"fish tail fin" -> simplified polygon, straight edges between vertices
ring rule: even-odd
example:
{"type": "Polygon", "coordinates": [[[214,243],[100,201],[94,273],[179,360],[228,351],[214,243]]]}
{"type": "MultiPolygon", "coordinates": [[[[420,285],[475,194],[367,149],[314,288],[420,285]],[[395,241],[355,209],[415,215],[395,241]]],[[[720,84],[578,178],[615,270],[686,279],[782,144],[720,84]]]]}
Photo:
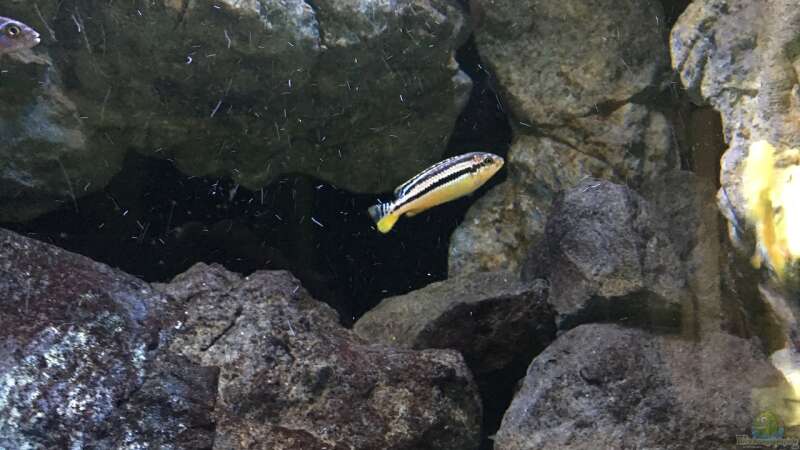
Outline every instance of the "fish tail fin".
{"type": "Polygon", "coordinates": [[[368,208],[368,212],[373,221],[376,223],[378,230],[382,233],[388,233],[392,228],[400,216],[394,213],[392,203],[379,203],[368,208]]]}

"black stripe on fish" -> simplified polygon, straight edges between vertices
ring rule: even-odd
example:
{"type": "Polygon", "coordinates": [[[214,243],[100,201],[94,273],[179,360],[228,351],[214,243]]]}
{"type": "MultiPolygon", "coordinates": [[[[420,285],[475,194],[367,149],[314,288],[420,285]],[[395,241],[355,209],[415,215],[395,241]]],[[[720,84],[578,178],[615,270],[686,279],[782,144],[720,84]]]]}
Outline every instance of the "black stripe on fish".
{"type": "MultiPolygon", "coordinates": [[[[409,203],[422,197],[427,194],[460,178],[474,173],[485,164],[476,164],[464,168],[446,175],[435,181],[420,191],[399,200],[393,205],[395,210],[409,203]]],[[[424,183],[427,179],[425,180],[421,180],[420,183],[424,183]]]]}
{"type": "Polygon", "coordinates": [[[406,195],[412,190],[414,186],[418,185],[423,179],[427,179],[436,175],[455,165],[472,160],[477,153],[471,153],[459,155],[449,158],[434,165],[413,177],[395,189],[394,193],[397,199],[406,195]]]}
{"type": "Polygon", "coordinates": [[[446,166],[437,168],[436,170],[430,170],[426,171],[424,176],[419,178],[415,183],[404,190],[403,198],[410,196],[416,196],[422,190],[427,189],[431,184],[439,185],[441,179],[450,175],[450,174],[471,168],[478,170],[482,166],[483,159],[477,156],[479,163],[476,163],[476,157],[473,153],[472,157],[457,161],[452,161],[446,166]]]}

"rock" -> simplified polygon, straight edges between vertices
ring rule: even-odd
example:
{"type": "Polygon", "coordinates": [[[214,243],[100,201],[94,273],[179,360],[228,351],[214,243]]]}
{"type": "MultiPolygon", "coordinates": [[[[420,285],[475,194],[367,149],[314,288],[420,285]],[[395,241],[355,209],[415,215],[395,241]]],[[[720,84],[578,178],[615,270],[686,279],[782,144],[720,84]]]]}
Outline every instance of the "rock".
{"type": "Polygon", "coordinates": [[[189,314],[184,325],[186,331],[172,340],[171,349],[196,363],[220,368],[219,395],[216,410],[218,424],[215,448],[307,449],[312,448],[462,449],[477,448],[480,429],[481,408],[472,376],[458,353],[451,350],[412,351],[367,344],[339,325],[336,313],[329,307],[312,299],[287,271],[258,272],[242,280],[218,266],[199,264],[161,288],[171,296],[188,301],[189,314]]]}
{"type": "Polygon", "coordinates": [[[541,244],[533,249],[523,269],[523,279],[546,278],[550,284],[550,303],[556,311],[558,328],[565,329],[590,321],[622,320],[653,326],[678,327],[683,305],[690,300],[684,267],[661,219],[644,199],[627,187],[606,181],[589,179],[566,191],[555,202],[541,244]]]}
{"type": "Polygon", "coordinates": [[[210,448],[213,441],[211,413],[214,407],[216,370],[179,362],[158,352],[172,331],[173,306],[165,297],[140,280],[86,258],[0,229],[0,448],[119,448],[146,444],[191,448],[210,448]]]}
{"type": "Polygon", "coordinates": [[[339,325],[334,310],[312,299],[287,272],[260,272],[244,279],[217,266],[198,265],[157,290],[135,278],[88,259],[0,229],[0,448],[136,448],[153,446],[175,448],[245,448],[298,449],[321,448],[456,449],[478,448],[482,410],[472,376],[459,353],[451,350],[412,351],[367,344],[339,325]]]}
{"type": "Polygon", "coordinates": [[[503,413],[510,403],[516,382],[523,376],[530,360],[555,338],[554,314],[547,301],[547,285],[541,280],[525,283],[520,281],[517,274],[506,272],[480,272],[459,276],[435,283],[406,294],[386,299],[356,322],[353,330],[367,341],[414,349],[447,348],[459,350],[475,377],[482,397],[484,418],[483,427],[484,434],[492,434],[498,427],[503,413]]]}
{"type": "MultiPolygon", "coordinates": [[[[35,49],[53,64],[46,69],[14,66],[6,84],[11,105],[0,109],[0,125],[15,129],[5,147],[15,163],[0,176],[5,184],[0,203],[25,206],[0,209],[0,220],[24,220],[88,193],[102,189],[119,167],[127,150],[171,161],[188,176],[229,176],[246,188],[258,189],[288,173],[309,175],[349,190],[361,192],[388,191],[441,156],[455,122],[469,95],[471,82],[454,61],[455,50],[465,41],[468,31],[460,7],[448,0],[377,2],[365,0],[279,0],[199,2],[160,1],[137,4],[117,2],[95,10],[93,1],[79,0],[67,8],[56,0],[37,2],[40,19],[27,21],[43,33],[44,42],[35,49]]],[[[5,14],[32,20],[30,8],[23,4],[9,7],[5,14]]]]}
{"type": "Polygon", "coordinates": [[[551,202],[558,192],[572,187],[587,177],[600,178],[637,187],[646,180],[656,177],[679,166],[671,123],[653,104],[665,77],[667,48],[664,42],[663,15],[659,2],[573,1],[557,3],[543,1],[473,0],[473,15],[480,10],[476,41],[482,56],[497,77],[498,88],[515,119],[515,135],[507,160],[509,179],[485,200],[475,204],[451,239],[449,275],[486,270],[518,270],[531,247],[541,239],[551,202]]]}
{"type": "Polygon", "coordinates": [[[724,134],[728,147],[721,160],[720,187],[718,194],[719,206],[729,223],[729,235],[742,251],[752,252],[754,243],[750,227],[743,220],[746,215],[741,180],[743,162],[747,155],[751,143],[764,139],[769,141],[781,150],[800,146],[800,125],[797,120],[798,96],[797,70],[793,66],[795,46],[798,37],[797,24],[800,20],[800,13],[792,1],[764,2],[705,0],[691,3],[673,28],[670,38],[674,69],[679,73],[684,86],[696,101],[710,104],[721,114],[724,134]]]}
{"type": "Polygon", "coordinates": [[[571,0],[556,2],[545,0],[471,0],[481,12],[476,38],[481,55],[496,76],[503,96],[517,119],[530,124],[562,124],[569,119],[591,115],[610,105],[627,103],[636,95],[657,83],[668,62],[668,53],[663,41],[666,34],[661,3],[657,1],[571,0]]]}
{"type": "Polygon", "coordinates": [[[689,171],[674,171],[644,183],[640,190],[641,194],[658,214],[658,221],[662,223],[677,256],[684,263],[687,287],[695,301],[683,303],[683,318],[681,326],[684,336],[696,336],[701,333],[724,330],[741,338],[753,335],[743,328],[736,317],[742,310],[742,301],[746,297],[737,292],[730,291],[723,293],[726,288],[722,280],[726,271],[737,263],[726,256],[725,239],[720,235],[720,222],[715,200],[715,185],[713,181],[689,171]]]}
{"type": "Polygon", "coordinates": [[[485,272],[454,277],[399,296],[387,298],[359,319],[354,326],[354,331],[366,341],[413,349],[448,348],[459,350],[478,380],[521,360],[525,364],[555,338],[553,314],[547,302],[547,285],[541,280],[525,283],[521,282],[515,274],[507,272],[485,272]]]}
{"type": "Polygon", "coordinates": [[[607,324],[581,325],[565,333],[535,359],[529,368],[522,387],[505,415],[495,441],[495,450],[633,448],[685,449],[732,448],[738,435],[749,435],[750,425],[758,413],[766,409],[787,418],[784,396],[791,397],[790,387],[752,342],[717,332],[701,343],[665,336],[654,336],[642,331],[607,324]]]}
{"type": "Polygon", "coordinates": [[[24,64],[6,57],[3,61],[4,72],[0,95],[4,100],[0,105],[0,126],[6,143],[0,151],[0,157],[5,163],[0,166],[0,221],[24,220],[66,205],[77,208],[75,200],[88,187],[103,187],[121,167],[123,149],[89,139],[92,131],[84,125],[76,105],[66,93],[58,72],[54,66],[34,63],[24,64]]]}
{"type": "MultiPolygon", "coordinates": [[[[795,64],[799,33],[800,14],[795,3],[786,1],[762,2],[705,0],[691,3],[673,28],[670,40],[674,67],[687,91],[691,93],[696,101],[711,105],[721,116],[727,148],[720,162],[720,187],[717,194],[718,206],[727,221],[730,240],[740,254],[731,256],[731,260],[749,258],[757,250],[753,223],[748,224],[742,179],[744,164],[753,143],[766,139],[775,149],[779,159],[790,149],[800,147],[800,123],[797,119],[800,108],[798,70],[795,64]]],[[[756,328],[755,333],[765,340],[770,348],[782,347],[786,341],[795,341],[798,311],[795,300],[783,301],[797,298],[796,270],[781,279],[771,280],[757,287],[764,279],[746,268],[734,267],[727,271],[727,284],[735,289],[740,287],[752,297],[762,297],[760,306],[745,297],[738,308],[747,316],[739,328],[756,328]],[[788,334],[775,337],[775,329],[785,330],[788,334]]],[[[796,158],[791,158],[782,165],[789,167],[797,164],[796,158]]]]}
{"type": "Polygon", "coordinates": [[[119,448],[123,443],[131,446],[138,445],[146,447],[172,447],[180,449],[210,449],[215,441],[215,419],[213,415],[217,394],[218,369],[195,364],[186,358],[175,355],[168,351],[160,354],[146,371],[144,382],[125,403],[119,406],[120,413],[114,422],[114,445],[109,444],[109,448],[119,448]]]}
{"type": "Polygon", "coordinates": [[[518,272],[529,251],[530,246],[539,241],[543,234],[549,204],[522,188],[519,183],[508,180],[491,189],[468,210],[463,221],[450,237],[448,260],[448,276],[452,277],[488,271],[501,271],[518,272]]]}

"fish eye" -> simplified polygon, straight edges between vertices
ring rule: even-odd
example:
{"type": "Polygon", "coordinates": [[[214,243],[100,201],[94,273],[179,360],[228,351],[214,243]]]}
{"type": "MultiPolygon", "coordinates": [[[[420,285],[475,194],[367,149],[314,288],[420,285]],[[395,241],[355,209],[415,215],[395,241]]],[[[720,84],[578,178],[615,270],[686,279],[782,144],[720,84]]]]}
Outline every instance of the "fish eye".
{"type": "Polygon", "coordinates": [[[494,159],[491,157],[486,157],[485,162],[488,164],[492,164],[494,163],[494,159]]]}
{"type": "Polygon", "coordinates": [[[15,25],[11,24],[13,25],[9,25],[6,29],[6,33],[9,37],[14,38],[18,37],[21,33],[21,30],[19,26],[15,25]]]}

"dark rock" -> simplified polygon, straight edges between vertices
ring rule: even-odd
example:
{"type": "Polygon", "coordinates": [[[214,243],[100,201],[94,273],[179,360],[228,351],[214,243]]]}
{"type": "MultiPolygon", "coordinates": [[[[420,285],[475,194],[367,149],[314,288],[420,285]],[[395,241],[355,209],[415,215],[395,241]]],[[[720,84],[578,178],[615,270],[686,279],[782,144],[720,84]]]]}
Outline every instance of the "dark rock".
{"type": "Polygon", "coordinates": [[[161,1],[140,3],[79,0],[66,4],[57,0],[41,0],[33,10],[27,3],[5,5],[4,14],[23,19],[42,32],[43,42],[35,49],[49,65],[5,65],[0,122],[10,165],[0,168],[0,221],[25,220],[104,187],[128,151],[172,161],[182,172],[194,176],[229,176],[244,187],[256,190],[289,173],[307,174],[348,190],[363,192],[387,191],[440,157],[455,122],[469,96],[471,81],[454,60],[455,49],[467,39],[466,21],[460,7],[448,0],[379,2],[360,0],[161,1]]]}
{"type": "Polygon", "coordinates": [[[734,447],[737,435],[749,435],[750,425],[757,414],[766,409],[788,419],[791,415],[782,398],[790,395],[790,387],[752,342],[720,333],[714,334],[700,344],[675,337],[653,336],[643,331],[607,324],[582,325],[563,334],[531,363],[523,385],[505,415],[495,441],[495,450],[640,448],[679,449],[717,449],[734,447]]]}
{"type": "Polygon", "coordinates": [[[515,274],[507,272],[484,272],[451,278],[399,296],[386,299],[356,322],[353,331],[368,341],[412,349],[443,348],[455,349],[463,354],[467,363],[479,380],[520,360],[525,365],[555,337],[554,315],[547,302],[547,286],[541,279],[526,283],[520,282],[515,274]]]}
{"type": "Polygon", "coordinates": [[[644,199],[627,187],[605,181],[589,179],[566,191],[555,201],[542,244],[533,249],[523,271],[523,279],[546,278],[550,283],[550,303],[556,311],[558,327],[564,329],[587,322],[624,320],[642,325],[676,327],[680,325],[680,317],[683,305],[690,300],[684,267],[661,219],[644,199]]]}
{"type": "Polygon", "coordinates": [[[161,445],[179,448],[209,448],[212,441],[211,413],[214,405],[215,370],[182,363],[165,355],[157,359],[158,352],[174,330],[175,304],[140,280],[86,258],[0,229],[0,448],[120,448],[127,445],[161,445]]]}
{"type": "Polygon", "coordinates": [[[58,71],[49,61],[25,64],[6,58],[2,62],[4,67],[3,82],[0,86],[0,129],[6,143],[0,151],[0,160],[5,161],[0,167],[0,221],[24,220],[65,205],[76,208],[75,199],[84,192],[84,188],[93,190],[105,185],[120,168],[122,161],[122,147],[109,146],[108,142],[96,143],[90,138],[92,133],[79,116],[78,106],[66,93],[58,71]]]}
{"type": "Polygon", "coordinates": [[[523,376],[530,360],[555,338],[554,314],[547,301],[547,286],[541,279],[528,283],[520,282],[517,275],[509,272],[479,272],[451,278],[399,296],[386,299],[362,317],[354,326],[354,331],[368,341],[415,349],[438,348],[451,348],[459,351],[474,374],[480,390],[484,409],[484,433],[491,434],[498,428],[503,413],[510,403],[516,382],[523,376]]]}
{"type": "Polygon", "coordinates": [[[367,344],[339,325],[336,313],[328,306],[312,299],[287,271],[258,272],[242,280],[219,267],[199,264],[161,288],[172,295],[187,301],[189,314],[183,326],[186,330],[172,341],[170,348],[197,363],[220,368],[219,393],[215,411],[219,421],[215,443],[216,448],[313,449],[331,448],[386,449],[461,449],[477,448],[480,429],[481,408],[472,376],[458,353],[450,350],[413,351],[367,344]]]}
{"type": "Polygon", "coordinates": [[[219,372],[217,368],[200,366],[183,357],[166,352],[158,356],[147,370],[147,375],[144,382],[125,403],[119,406],[120,413],[113,422],[115,439],[111,442],[132,445],[136,443],[146,447],[172,447],[180,449],[211,449],[215,441],[215,420],[213,415],[217,394],[217,380],[219,372]]]}

